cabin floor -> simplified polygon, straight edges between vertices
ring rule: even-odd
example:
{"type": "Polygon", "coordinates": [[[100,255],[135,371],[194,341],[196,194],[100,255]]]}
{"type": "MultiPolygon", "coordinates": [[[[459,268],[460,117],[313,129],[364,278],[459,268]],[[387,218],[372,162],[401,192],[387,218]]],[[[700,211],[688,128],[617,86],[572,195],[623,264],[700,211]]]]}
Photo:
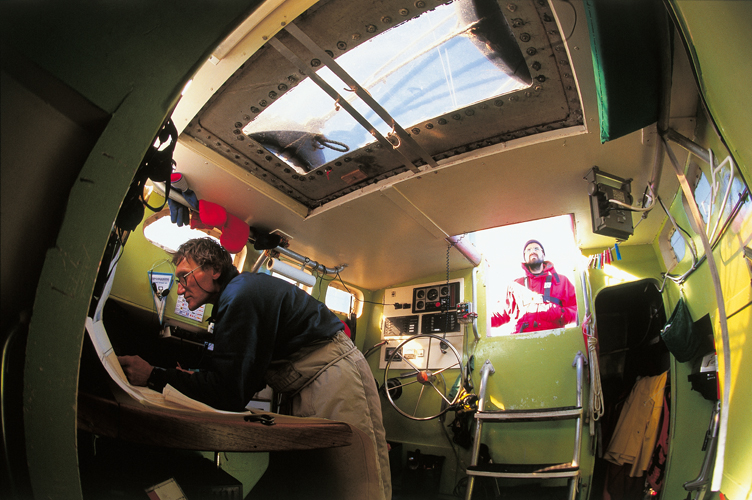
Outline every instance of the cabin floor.
{"type": "MultiPolygon", "coordinates": [[[[97,437],[86,432],[79,431],[79,454],[81,481],[85,499],[100,500],[142,500],[147,498],[146,490],[172,477],[179,484],[188,500],[232,500],[255,499],[253,492],[244,492],[242,484],[230,474],[216,467],[214,463],[196,452],[161,448],[129,443],[115,439],[97,437]]],[[[440,471],[428,470],[419,471],[408,467],[393,471],[393,500],[454,500],[464,498],[466,482],[461,480],[453,494],[439,494],[440,471]]],[[[495,489],[492,479],[481,478],[476,481],[473,496],[473,500],[558,500],[567,497],[567,487],[544,487],[537,485],[524,485],[495,489]]]]}
{"type": "MultiPolygon", "coordinates": [[[[496,493],[494,486],[489,482],[485,483],[482,481],[477,482],[472,496],[473,500],[561,500],[567,498],[568,490],[567,486],[559,487],[544,487],[540,485],[523,485],[511,487],[501,487],[496,493]]],[[[398,489],[393,490],[393,500],[455,500],[459,498],[464,499],[464,482],[458,489],[457,493],[453,495],[438,494],[404,493],[398,489]]]]}

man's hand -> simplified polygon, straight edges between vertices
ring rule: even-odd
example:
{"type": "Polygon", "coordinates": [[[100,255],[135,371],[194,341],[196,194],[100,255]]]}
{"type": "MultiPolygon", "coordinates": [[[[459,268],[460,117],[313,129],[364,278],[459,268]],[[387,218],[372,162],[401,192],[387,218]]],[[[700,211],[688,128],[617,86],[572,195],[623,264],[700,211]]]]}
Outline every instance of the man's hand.
{"type": "Polygon", "coordinates": [[[188,370],[181,367],[180,363],[177,363],[177,365],[176,369],[179,371],[191,374],[195,373],[194,372],[193,370],[188,370]]]}
{"type": "Polygon", "coordinates": [[[117,356],[123,370],[131,384],[137,386],[146,386],[153,367],[139,356],[117,356]]]}
{"type": "MultiPolygon", "coordinates": [[[[536,292],[530,290],[523,285],[513,282],[508,285],[507,294],[508,298],[511,295],[516,303],[516,306],[523,310],[532,304],[543,304],[543,296],[536,292]]],[[[510,303],[509,299],[507,299],[507,303],[510,303]]]]}
{"type": "Polygon", "coordinates": [[[535,320],[539,324],[543,321],[550,322],[554,322],[562,317],[562,308],[558,304],[547,302],[535,303],[527,305],[526,311],[522,318],[522,322],[528,322],[531,326],[535,320]]]}

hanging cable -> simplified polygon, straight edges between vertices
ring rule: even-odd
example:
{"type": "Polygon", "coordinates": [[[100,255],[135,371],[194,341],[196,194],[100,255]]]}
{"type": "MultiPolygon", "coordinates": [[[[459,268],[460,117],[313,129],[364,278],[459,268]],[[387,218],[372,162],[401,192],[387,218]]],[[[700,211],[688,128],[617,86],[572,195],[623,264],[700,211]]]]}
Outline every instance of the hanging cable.
{"type": "Polygon", "coordinates": [[[647,190],[651,193],[649,197],[650,201],[648,206],[644,207],[639,207],[633,206],[615,199],[608,199],[608,202],[622,207],[629,211],[638,212],[647,212],[651,211],[654,206],[655,202],[655,195],[649,185],[647,190]]]}
{"type": "MultiPolygon", "coordinates": [[[[313,136],[312,141],[313,147],[317,149],[324,149],[325,147],[342,153],[348,152],[350,149],[348,145],[342,142],[336,141],[328,138],[322,134],[317,134],[313,136]]],[[[339,98],[338,98],[334,106],[339,106],[338,104],[339,98]]]]}

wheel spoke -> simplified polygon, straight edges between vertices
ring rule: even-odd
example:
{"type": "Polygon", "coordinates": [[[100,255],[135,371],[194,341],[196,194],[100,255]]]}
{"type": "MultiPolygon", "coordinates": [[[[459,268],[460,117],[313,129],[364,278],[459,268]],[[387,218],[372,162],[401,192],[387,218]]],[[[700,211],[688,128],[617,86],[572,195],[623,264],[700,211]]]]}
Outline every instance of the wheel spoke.
{"type": "MultiPolygon", "coordinates": [[[[387,361],[384,374],[388,400],[398,413],[408,418],[421,421],[434,419],[445,413],[452,405],[447,393],[448,387],[443,373],[447,370],[456,368],[463,369],[461,357],[452,344],[438,336],[431,334],[418,334],[404,340],[396,347],[395,352],[387,361]],[[457,362],[433,372],[429,371],[431,364],[431,347],[434,341],[447,343],[447,353],[452,354],[457,362]],[[420,383],[420,388],[411,415],[406,407],[404,411],[393,397],[395,388],[399,390],[415,383],[420,383]],[[397,359],[396,354],[400,352],[404,346],[417,339],[421,341],[427,339],[428,352],[425,358],[408,360],[401,356],[397,359]],[[398,369],[392,369],[392,362],[404,361],[409,368],[400,372],[398,369]],[[431,390],[436,391],[442,400],[438,401],[430,394],[431,390]],[[397,383],[391,387],[386,384],[387,379],[397,383]],[[428,406],[439,405],[438,410],[434,412],[428,406]],[[424,369],[418,368],[417,363],[424,366],[424,369]],[[426,390],[429,383],[432,389],[426,390]]],[[[411,406],[411,403],[403,400],[404,405],[411,406]]],[[[415,394],[414,388],[411,393],[415,394]]]]}
{"type": "Polygon", "coordinates": [[[461,364],[458,362],[454,364],[438,370],[434,372],[431,372],[435,375],[440,374],[445,371],[449,369],[451,369],[461,364]]]}
{"type": "Polygon", "coordinates": [[[398,385],[393,386],[387,390],[393,390],[393,389],[406,387],[410,385],[414,384],[418,382],[417,379],[405,383],[401,383],[398,385]]]}
{"type": "Polygon", "coordinates": [[[419,372],[420,370],[421,369],[416,366],[409,360],[403,356],[401,360],[407,363],[414,371],[419,372]]]}
{"type": "Polygon", "coordinates": [[[438,393],[447,404],[451,405],[451,401],[449,401],[445,395],[432,383],[431,382],[431,387],[438,393]]]}
{"type": "Polygon", "coordinates": [[[419,405],[422,398],[425,387],[425,385],[422,385],[421,389],[416,402],[415,408],[413,412],[413,416],[417,416],[418,408],[419,405]]]}
{"type": "Polygon", "coordinates": [[[428,344],[426,356],[426,369],[428,370],[430,366],[430,365],[431,343],[433,339],[434,338],[430,337],[428,339],[428,344]]]}

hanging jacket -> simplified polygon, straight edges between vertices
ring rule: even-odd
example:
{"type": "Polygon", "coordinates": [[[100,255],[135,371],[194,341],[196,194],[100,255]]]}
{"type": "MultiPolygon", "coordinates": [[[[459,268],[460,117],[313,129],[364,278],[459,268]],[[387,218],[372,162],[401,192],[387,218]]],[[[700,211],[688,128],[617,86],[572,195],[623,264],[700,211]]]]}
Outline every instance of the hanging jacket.
{"type": "Polygon", "coordinates": [[[526,264],[521,264],[526,276],[517,279],[508,286],[503,310],[492,314],[492,327],[497,327],[512,321],[516,324],[514,333],[527,332],[559,328],[576,321],[577,317],[576,293],[574,287],[567,277],[556,273],[553,264],[545,260],[543,271],[539,274],[532,274],[526,264]]]}

